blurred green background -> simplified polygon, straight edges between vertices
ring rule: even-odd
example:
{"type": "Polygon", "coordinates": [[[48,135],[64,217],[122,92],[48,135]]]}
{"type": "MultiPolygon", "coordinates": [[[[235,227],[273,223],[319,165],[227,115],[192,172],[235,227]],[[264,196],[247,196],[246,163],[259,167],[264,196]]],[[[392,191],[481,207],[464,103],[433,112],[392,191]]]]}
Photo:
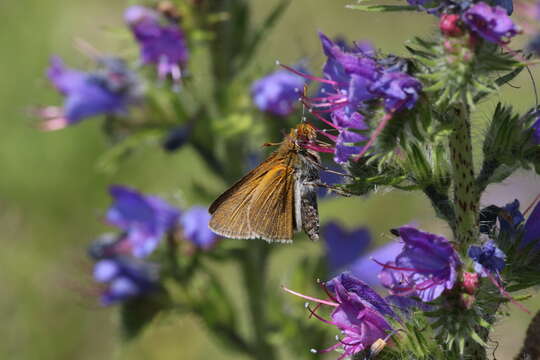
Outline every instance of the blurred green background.
{"type": "MultiPolygon", "coordinates": [[[[238,357],[223,352],[194,317],[187,316],[159,319],[135,342],[120,347],[115,308],[100,308],[89,290],[91,265],[85,257],[86,245],[97,235],[107,230],[98,219],[110,202],[105,187],[112,183],[123,183],[154,194],[180,194],[191,202],[197,201],[187,193],[180,193],[193,181],[205,181],[209,175],[203,164],[188,147],[172,155],[165,154],[156,147],[145,148],[127,159],[116,174],[105,174],[97,170],[96,163],[108,146],[100,131],[101,119],[92,119],[72,128],[52,133],[40,133],[34,127],[36,120],[26,114],[33,105],[57,104],[60,100],[44,77],[50,54],[59,54],[69,65],[85,67],[89,61],[73,47],[75,37],[83,38],[104,52],[120,50],[111,29],[122,26],[122,11],[129,1],[38,0],[2,1],[0,5],[0,46],[2,53],[0,64],[0,203],[0,295],[0,359],[48,360],[73,359],[230,359],[238,357]]],[[[293,0],[286,14],[259,52],[256,63],[265,69],[278,59],[285,63],[294,63],[301,57],[308,58],[313,69],[319,69],[323,61],[316,34],[319,29],[331,36],[342,34],[351,40],[369,39],[384,51],[404,54],[402,43],[413,35],[429,35],[435,25],[434,18],[419,14],[365,14],[345,9],[345,0],[293,0]]],[[[431,231],[448,232],[440,222],[435,221],[428,203],[422,196],[383,191],[366,198],[325,200],[321,207],[322,222],[337,217],[350,226],[369,225],[378,244],[388,241],[387,229],[414,221],[431,231]]],[[[498,328],[493,339],[501,343],[495,356],[506,360],[518,351],[529,317],[511,308],[514,318],[498,328]]],[[[501,204],[518,196],[526,205],[540,188],[538,176],[522,173],[495,192],[492,188],[488,200],[501,204]]],[[[277,279],[287,280],[286,264],[303,251],[324,251],[323,243],[313,244],[301,241],[281,251],[273,266],[279,265],[279,271],[272,271],[277,279]]],[[[515,103],[521,110],[535,102],[529,78],[523,77],[513,83],[520,88],[505,90],[498,100],[515,103]]],[[[277,1],[273,0],[253,0],[253,22],[259,21],[277,1]]],[[[478,124],[486,123],[493,106],[491,101],[478,110],[476,119],[478,124]]],[[[231,275],[232,290],[237,276],[236,269],[227,269],[231,275]]],[[[304,344],[307,350],[327,344],[304,344]]],[[[537,307],[533,301],[526,304],[534,311],[537,307]]],[[[478,125],[475,130],[478,138],[483,128],[478,125]]],[[[217,192],[224,186],[215,184],[217,192]]]]}

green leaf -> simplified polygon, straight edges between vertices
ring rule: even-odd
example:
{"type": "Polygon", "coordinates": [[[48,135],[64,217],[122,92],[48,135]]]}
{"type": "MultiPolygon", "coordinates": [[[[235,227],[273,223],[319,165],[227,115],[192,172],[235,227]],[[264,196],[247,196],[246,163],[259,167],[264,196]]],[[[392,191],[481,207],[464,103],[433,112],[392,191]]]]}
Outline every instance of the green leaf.
{"type": "Polygon", "coordinates": [[[487,347],[487,345],[484,340],[482,340],[480,336],[474,331],[470,331],[470,333],[469,334],[472,339],[480,345],[486,347],[487,347]]]}

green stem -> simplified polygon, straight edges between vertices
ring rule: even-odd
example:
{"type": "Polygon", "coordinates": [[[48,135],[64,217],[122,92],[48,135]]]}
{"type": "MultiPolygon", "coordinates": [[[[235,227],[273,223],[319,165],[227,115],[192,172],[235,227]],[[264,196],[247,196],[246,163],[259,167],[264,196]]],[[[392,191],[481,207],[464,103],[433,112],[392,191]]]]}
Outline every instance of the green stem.
{"type": "Polygon", "coordinates": [[[473,161],[471,133],[470,127],[469,110],[466,104],[465,100],[463,100],[462,106],[455,111],[457,115],[454,119],[454,130],[450,136],[449,143],[451,154],[451,160],[453,177],[454,195],[455,221],[453,226],[460,253],[465,254],[469,246],[477,240],[479,236],[478,222],[479,204],[479,196],[476,185],[473,161]]]}
{"type": "MultiPolygon", "coordinates": [[[[470,112],[465,98],[463,98],[460,108],[455,109],[456,115],[454,118],[454,128],[449,140],[451,156],[452,171],[454,191],[454,198],[455,220],[453,228],[459,251],[465,259],[467,250],[470,245],[476,242],[479,236],[478,218],[479,210],[479,194],[476,182],[473,161],[470,118],[470,112]]],[[[486,349],[475,341],[469,339],[465,345],[465,352],[466,358],[476,359],[480,360],[487,359],[486,349]]],[[[474,329],[484,340],[487,339],[488,332],[478,326],[474,329]]]]}
{"type": "Polygon", "coordinates": [[[277,358],[274,349],[268,342],[268,331],[269,327],[267,322],[265,300],[266,302],[266,274],[269,251],[268,243],[258,240],[249,244],[244,251],[244,258],[241,263],[243,272],[244,286],[247,292],[249,310],[253,332],[252,347],[252,354],[254,359],[261,360],[273,360],[277,358]]]}

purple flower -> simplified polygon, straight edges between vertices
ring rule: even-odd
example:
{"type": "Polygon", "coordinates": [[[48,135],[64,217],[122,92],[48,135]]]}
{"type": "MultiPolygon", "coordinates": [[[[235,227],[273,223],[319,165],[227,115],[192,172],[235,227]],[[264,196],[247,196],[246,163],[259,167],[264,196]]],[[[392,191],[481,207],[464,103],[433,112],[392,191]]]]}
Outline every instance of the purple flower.
{"type": "MultiPolygon", "coordinates": [[[[333,283],[334,291],[337,303],[339,304],[331,314],[332,322],[342,333],[345,336],[339,342],[325,351],[333,350],[340,347],[343,347],[343,353],[337,360],[354,356],[354,355],[369,348],[373,343],[379,339],[385,339],[392,329],[389,324],[380,312],[367,305],[354,289],[347,288],[340,280],[340,278],[336,278],[333,283]]],[[[379,299],[389,308],[388,304],[381,298],[379,299]]]]}
{"type": "Polygon", "coordinates": [[[334,161],[341,164],[347,162],[351,156],[358,154],[362,150],[362,146],[356,145],[360,142],[366,141],[368,138],[356,131],[365,131],[369,129],[364,120],[363,116],[357,112],[352,113],[350,116],[346,114],[346,110],[342,108],[334,111],[331,115],[332,121],[335,127],[339,132],[335,142],[335,148],[334,161]]]}
{"type": "Polygon", "coordinates": [[[498,275],[502,271],[505,266],[505,255],[495,244],[493,240],[490,240],[481,246],[469,246],[468,255],[474,262],[475,272],[483,277],[488,276],[488,273],[498,275]]]}
{"type": "Polygon", "coordinates": [[[359,228],[348,231],[346,230],[336,222],[328,222],[322,229],[322,233],[326,243],[328,264],[331,272],[333,273],[344,268],[354,262],[367,247],[371,241],[369,231],[365,228],[359,228]]]}
{"type": "Polygon", "coordinates": [[[135,259],[124,257],[115,257],[98,261],[95,265],[94,270],[94,277],[97,282],[108,284],[101,295],[101,303],[106,306],[127,300],[159,289],[158,280],[158,273],[155,265],[142,262],[135,259]]]}
{"type": "Polygon", "coordinates": [[[378,307],[390,312],[395,315],[385,300],[360,281],[348,274],[343,274],[333,279],[328,285],[330,300],[323,300],[314,298],[294,292],[285,288],[285,290],[293,294],[318,303],[334,307],[330,320],[326,320],[316,313],[316,310],[308,309],[314,317],[326,323],[337,327],[344,336],[336,344],[319,352],[323,353],[342,348],[342,354],[338,360],[353,356],[358,353],[367,349],[378,340],[387,338],[392,329],[388,322],[379,311],[378,307]]]}
{"type": "Polygon", "coordinates": [[[342,289],[349,294],[354,294],[366,305],[376,310],[383,315],[389,316],[398,319],[396,314],[382,297],[365,283],[351,273],[349,272],[344,272],[326,283],[327,289],[336,294],[342,289]]]}
{"type": "MultiPolygon", "coordinates": [[[[254,82],[251,87],[251,93],[254,104],[262,111],[279,116],[286,116],[290,114],[294,111],[294,107],[298,100],[303,90],[304,86],[307,82],[305,78],[286,70],[278,70],[254,82]]],[[[297,71],[303,71],[301,67],[297,71]]]]}
{"type": "Polygon", "coordinates": [[[323,98],[317,99],[318,103],[313,105],[317,107],[330,109],[332,111],[345,107],[348,115],[352,114],[357,109],[358,105],[361,101],[366,101],[374,98],[376,96],[368,90],[370,86],[380,75],[380,67],[376,61],[369,56],[372,52],[366,52],[362,47],[358,47],[350,52],[344,50],[323,34],[319,33],[324,53],[328,57],[323,69],[324,76],[328,84],[332,85],[334,91],[328,91],[323,98]]]}
{"type": "Polygon", "coordinates": [[[523,239],[521,245],[522,246],[526,246],[532,243],[535,243],[534,249],[536,250],[540,249],[540,201],[535,207],[528,218],[525,224],[524,229],[523,239]]]}
{"type": "MultiPolygon", "coordinates": [[[[536,56],[540,56],[540,33],[534,35],[529,41],[526,48],[527,48],[528,52],[529,52],[536,56]]],[[[540,137],[536,143],[540,143],[540,137]]]]}
{"type": "Polygon", "coordinates": [[[501,231],[512,234],[516,232],[518,226],[524,221],[524,217],[520,210],[519,211],[520,204],[518,199],[516,199],[512,202],[507,204],[500,209],[498,217],[501,231]]]}
{"type": "Polygon", "coordinates": [[[106,219],[109,224],[116,226],[125,231],[125,240],[130,246],[133,255],[140,258],[145,257],[154,251],[164,234],[174,228],[178,220],[180,214],[179,210],[173,207],[158,197],[144,195],[131,188],[116,185],[110,187],[109,191],[114,200],[114,202],[107,212],[106,219]]]}
{"type": "Polygon", "coordinates": [[[387,72],[382,75],[380,79],[371,86],[371,91],[380,95],[384,99],[385,109],[389,112],[395,112],[404,109],[412,109],[416,103],[419,97],[419,93],[422,89],[421,83],[413,77],[407,74],[400,72],[387,72]]]}
{"type": "Polygon", "coordinates": [[[169,75],[176,81],[180,80],[181,76],[181,69],[187,64],[188,58],[188,51],[184,33],[179,25],[164,18],[157,12],[149,8],[137,4],[126,9],[124,16],[125,21],[130,27],[136,40],[140,45],[141,60],[143,64],[154,64],[157,66],[158,76],[162,79],[169,75]]]}
{"type": "Polygon", "coordinates": [[[384,268],[380,275],[381,281],[385,287],[389,288],[391,294],[407,296],[414,293],[425,302],[432,301],[441,295],[443,291],[452,289],[456,281],[457,275],[457,268],[461,263],[457,254],[446,238],[430,233],[421,231],[411,226],[404,226],[399,229],[399,234],[404,244],[403,250],[392,263],[381,264],[384,268]]]}
{"type": "Polygon", "coordinates": [[[122,60],[111,58],[100,59],[99,64],[101,68],[93,72],[83,72],[65,67],[61,59],[57,57],[53,57],[47,73],[50,80],[56,88],[65,98],[63,108],[53,107],[45,107],[37,112],[45,121],[41,128],[45,130],[58,130],[74,124],[88,117],[104,114],[115,115],[126,113],[128,106],[138,101],[140,97],[140,89],[136,76],[127,68],[122,60]]]}
{"type": "Polygon", "coordinates": [[[200,249],[209,249],[215,244],[218,238],[215,233],[211,231],[208,225],[211,217],[206,207],[199,206],[195,206],[182,214],[180,218],[180,223],[182,227],[184,237],[200,249]]]}
{"type": "Polygon", "coordinates": [[[488,41],[499,44],[504,44],[509,42],[510,38],[520,33],[521,29],[516,25],[512,21],[504,8],[497,6],[493,7],[484,2],[480,2],[475,4],[463,13],[463,21],[469,26],[472,31],[488,41]]]}
{"type": "Polygon", "coordinates": [[[533,143],[536,145],[540,145],[540,116],[534,123],[532,126],[532,135],[533,143]]]}
{"type": "Polygon", "coordinates": [[[350,266],[349,268],[352,274],[365,282],[371,286],[381,285],[378,275],[380,270],[380,265],[372,259],[376,259],[383,264],[396,258],[397,255],[402,252],[403,244],[398,241],[393,241],[388,243],[361,257],[350,266]]]}

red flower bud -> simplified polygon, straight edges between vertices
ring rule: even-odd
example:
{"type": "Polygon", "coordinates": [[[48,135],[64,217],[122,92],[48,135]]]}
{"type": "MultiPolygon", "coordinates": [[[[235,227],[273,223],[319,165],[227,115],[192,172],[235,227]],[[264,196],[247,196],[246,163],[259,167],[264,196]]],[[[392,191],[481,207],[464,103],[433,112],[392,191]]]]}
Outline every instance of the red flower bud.
{"type": "Polygon", "coordinates": [[[460,20],[460,16],[456,14],[443,14],[440,19],[439,27],[442,33],[447,36],[453,37],[457,37],[463,35],[463,31],[459,24],[460,20]]]}
{"type": "Polygon", "coordinates": [[[463,274],[463,284],[462,284],[464,289],[467,294],[473,295],[478,287],[479,283],[479,278],[477,273],[473,273],[465,272],[463,274]]]}

